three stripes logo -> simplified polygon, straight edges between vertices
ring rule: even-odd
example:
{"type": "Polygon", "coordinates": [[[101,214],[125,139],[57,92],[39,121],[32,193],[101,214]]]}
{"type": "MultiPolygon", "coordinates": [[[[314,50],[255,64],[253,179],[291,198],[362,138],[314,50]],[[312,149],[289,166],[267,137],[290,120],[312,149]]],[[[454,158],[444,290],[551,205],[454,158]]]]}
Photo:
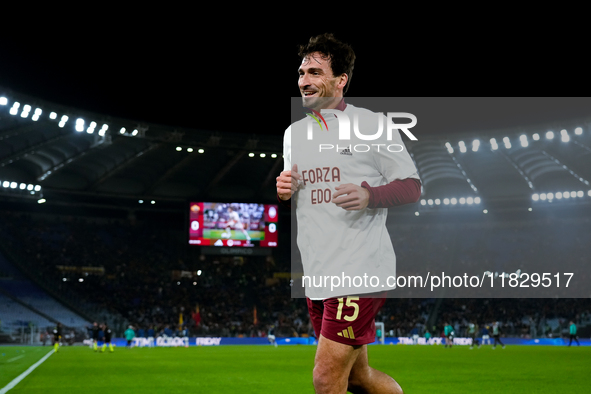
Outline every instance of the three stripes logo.
{"type": "Polygon", "coordinates": [[[341,332],[338,332],[337,335],[343,337],[350,339],[355,339],[354,333],[351,325],[341,332]]]}
{"type": "Polygon", "coordinates": [[[340,153],[341,155],[345,155],[352,156],[352,152],[351,152],[350,148],[347,148],[343,149],[340,153]]]}
{"type": "Polygon", "coordinates": [[[309,111],[311,112],[306,112],[306,115],[311,117],[312,118],[317,122],[321,129],[322,131],[323,129],[322,124],[319,119],[321,119],[325,126],[327,131],[328,131],[328,127],[324,118],[319,112],[314,110],[310,108],[304,107],[304,109],[309,111]]]}

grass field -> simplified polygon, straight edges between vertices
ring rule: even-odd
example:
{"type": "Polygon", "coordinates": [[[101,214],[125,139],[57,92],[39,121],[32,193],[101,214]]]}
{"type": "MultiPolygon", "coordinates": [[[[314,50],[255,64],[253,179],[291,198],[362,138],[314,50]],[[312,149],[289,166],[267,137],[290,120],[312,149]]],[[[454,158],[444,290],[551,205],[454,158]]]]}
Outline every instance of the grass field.
{"type": "MultiPolygon", "coordinates": [[[[203,230],[203,238],[216,239],[223,239],[222,234],[226,230],[213,229],[209,230],[203,230]]],[[[264,240],[264,236],[265,232],[261,231],[247,230],[248,233],[252,241],[257,241],[264,240]]],[[[246,240],[245,234],[241,231],[231,230],[232,235],[230,239],[237,240],[246,240]]]]}
{"type": "MultiPolygon", "coordinates": [[[[62,347],[8,393],[26,393],[62,394],[77,393],[234,393],[312,393],[312,371],[315,346],[240,346],[173,348],[116,348],[114,353],[96,353],[86,347],[62,347]]],[[[401,385],[405,393],[455,393],[589,393],[589,373],[591,365],[591,347],[513,346],[492,350],[490,346],[471,350],[464,345],[446,349],[441,346],[371,346],[369,350],[370,364],[394,377],[401,385]]],[[[50,351],[51,347],[0,347],[0,388],[0,392],[7,384],[50,351]]]]}

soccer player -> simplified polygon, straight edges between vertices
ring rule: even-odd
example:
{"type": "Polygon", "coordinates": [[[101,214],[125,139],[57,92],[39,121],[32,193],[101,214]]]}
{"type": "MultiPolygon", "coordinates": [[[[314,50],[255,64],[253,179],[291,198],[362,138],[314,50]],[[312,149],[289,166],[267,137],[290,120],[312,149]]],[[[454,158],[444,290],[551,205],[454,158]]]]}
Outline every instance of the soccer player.
{"type": "Polygon", "coordinates": [[[274,345],[274,347],[278,347],[278,345],[276,341],[275,333],[275,329],[274,325],[271,325],[268,332],[268,339],[270,343],[274,345]]]}
{"type": "Polygon", "coordinates": [[[453,344],[453,339],[454,333],[453,328],[450,324],[446,322],[444,328],[444,334],[446,341],[445,347],[449,347],[451,348],[453,344]]]}
{"type": "Polygon", "coordinates": [[[416,327],[413,327],[410,333],[411,335],[413,345],[417,345],[418,344],[419,332],[418,327],[414,326],[416,327]]]}
{"type": "MultiPolygon", "coordinates": [[[[348,149],[330,154],[318,152],[318,146],[300,161],[292,155],[292,136],[302,140],[304,120],[293,124],[286,130],[284,138],[284,169],[277,179],[277,197],[284,206],[291,206],[293,197],[298,223],[298,244],[302,257],[304,275],[315,276],[334,268],[333,275],[346,267],[353,272],[365,272],[395,275],[395,255],[385,224],[388,207],[419,201],[421,188],[416,169],[407,151],[391,154],[385,151],[358,154],[348,149]],[[306,172],[315,176],[321,172],[327,176],[318,177],[312,186],[309,178],[306,184],[306,172]],[[313,191],[323,190],[323,198],[320,204],[313,191]]],[[[340,294],[329,294],[323,289],[306,286],[308,309],[318,342],[313,371],[313,382],[316,393],[344,393],[348,390],[354,393],[402,393],[402,389],[392,377],[369,366],[367,344],[375,341],[375,316],[385,301],[385,294],[374,293],[349,287],[340,290],[340,294]]],[[[356,55],[350,46],[339,41],[331,33],[310,38],[308,45],[300,47],[299,87],[304,107],[315,111],[328,110],[341,111],[354,119],[355,114],[366,115],[369,111],[345,103],[344,96],[350,83],[356,55]]],[[[336,115],[327,113],[324,117],[332,125],[338,126],[336,115]]],[[[404,144],[398,131],[394,135],[397,144],[404,144]]]]}
{"type": "Polygon", "coordinates": [[[577,342],[577,346],[580,346],[577,335],[577,328],[574,322],[570,320],[569,333],[570,338],[569,343],[569,348],[571,346],[573,339],[577,342]]]}
{"type": "Polygon", "coordinates": [[[251,238],[245,228],[242,222],[238,213],[230,206],[228,209],[228,213],[229,219],[227,223],[225,232],[222,234],[222,238],[231,238],[231,229],[232,227],[242,232],[245,236],[248,244],[251,238]]]}
{"type": "Polygon", "coordinates": [[[93,348],[95,352],[98,351],[99,328],[99,327],[97,322],[94,322],[91,331],[93,343],[93,348]]]}
{"type": "Polygon", "coordinates": [[[124,332],[124,337],[125,335],[127,342],[127,346],[126,346],[129,350],[132,346],[132,342],[135,337],[135,332],[133,329],[132,325],[129,325],[128,329],[124,332]]]}
{"type": "Polygon", "coordinates": [[[492,332],[494,340],[493,347],[494,350],[496,347],[497,343],[501,344],[503,349],[505,348],[505,345],[501,342],[500,338],[500,334],[501,330],[500,325],[498,321],[497,321],[493,324],[492,328],[492,332]]]}
{"type": "Polygon", "coordinates": [[[62,327],[61,323],[58,322],[56,326],[53,331],[53,339],[54,353],[58,351],[59,346],[62,335],[62,327]]]}
{"type": "Polygon", "coordinates": [[[471,338],[472,338],[472,342],[469,349],[473,349],[475,343],[480,349],[480,345],[477,338],[478,334],[478,324],[472,322],[469,324],[468,333],[471,338]]]}
{"type": "Polygon", "coordinates": [[[490,345],[490,341],[489,328],[488,326],[484,326],[482,330],[482,345],[486,344],[490,345]]]}
{"type": "Polygon", "coordinates": [[[104,342],[101,349],[101,352],[104,352],[108,343],[109,349],[109,351],[112,352],[114,351],[111,341],[112,334],[112,330],[110,329],[106,323],[105,323],[103,328],[104,338],[104,342]]]}

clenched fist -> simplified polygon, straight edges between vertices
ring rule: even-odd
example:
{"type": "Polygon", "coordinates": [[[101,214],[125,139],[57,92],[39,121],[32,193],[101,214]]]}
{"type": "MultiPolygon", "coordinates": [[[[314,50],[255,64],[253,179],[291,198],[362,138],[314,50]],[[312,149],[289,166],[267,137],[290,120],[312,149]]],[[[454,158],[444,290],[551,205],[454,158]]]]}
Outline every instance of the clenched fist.
{"type": "Polygon", "coordinates": [[[299,186],[299,182],[302,176],[298,172],[297,165],[293,165],[292,170],[284,171],[276,178],[277,193],[280,199],[285,201],[290,199],[292,195],[296,192],[299,186]]]}

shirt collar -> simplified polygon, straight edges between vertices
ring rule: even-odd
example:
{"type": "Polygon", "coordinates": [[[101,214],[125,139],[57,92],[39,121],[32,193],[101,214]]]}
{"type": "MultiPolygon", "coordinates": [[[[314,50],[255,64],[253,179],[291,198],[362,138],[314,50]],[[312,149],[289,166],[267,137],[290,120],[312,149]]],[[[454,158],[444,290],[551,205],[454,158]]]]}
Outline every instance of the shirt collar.
{"type": "MultiPolygon", "coordinates": [[[[334,108],[334,110],[343,111],[346,109],[347,105],[345,102],[344,98],[342,98],[338,105],[334,108]]],[[[322,114],[324,110],[325,109],[321,109],[320,112],[322,114]]],[[[336,116],[335,114],[334,116],[336,116]]]]}

